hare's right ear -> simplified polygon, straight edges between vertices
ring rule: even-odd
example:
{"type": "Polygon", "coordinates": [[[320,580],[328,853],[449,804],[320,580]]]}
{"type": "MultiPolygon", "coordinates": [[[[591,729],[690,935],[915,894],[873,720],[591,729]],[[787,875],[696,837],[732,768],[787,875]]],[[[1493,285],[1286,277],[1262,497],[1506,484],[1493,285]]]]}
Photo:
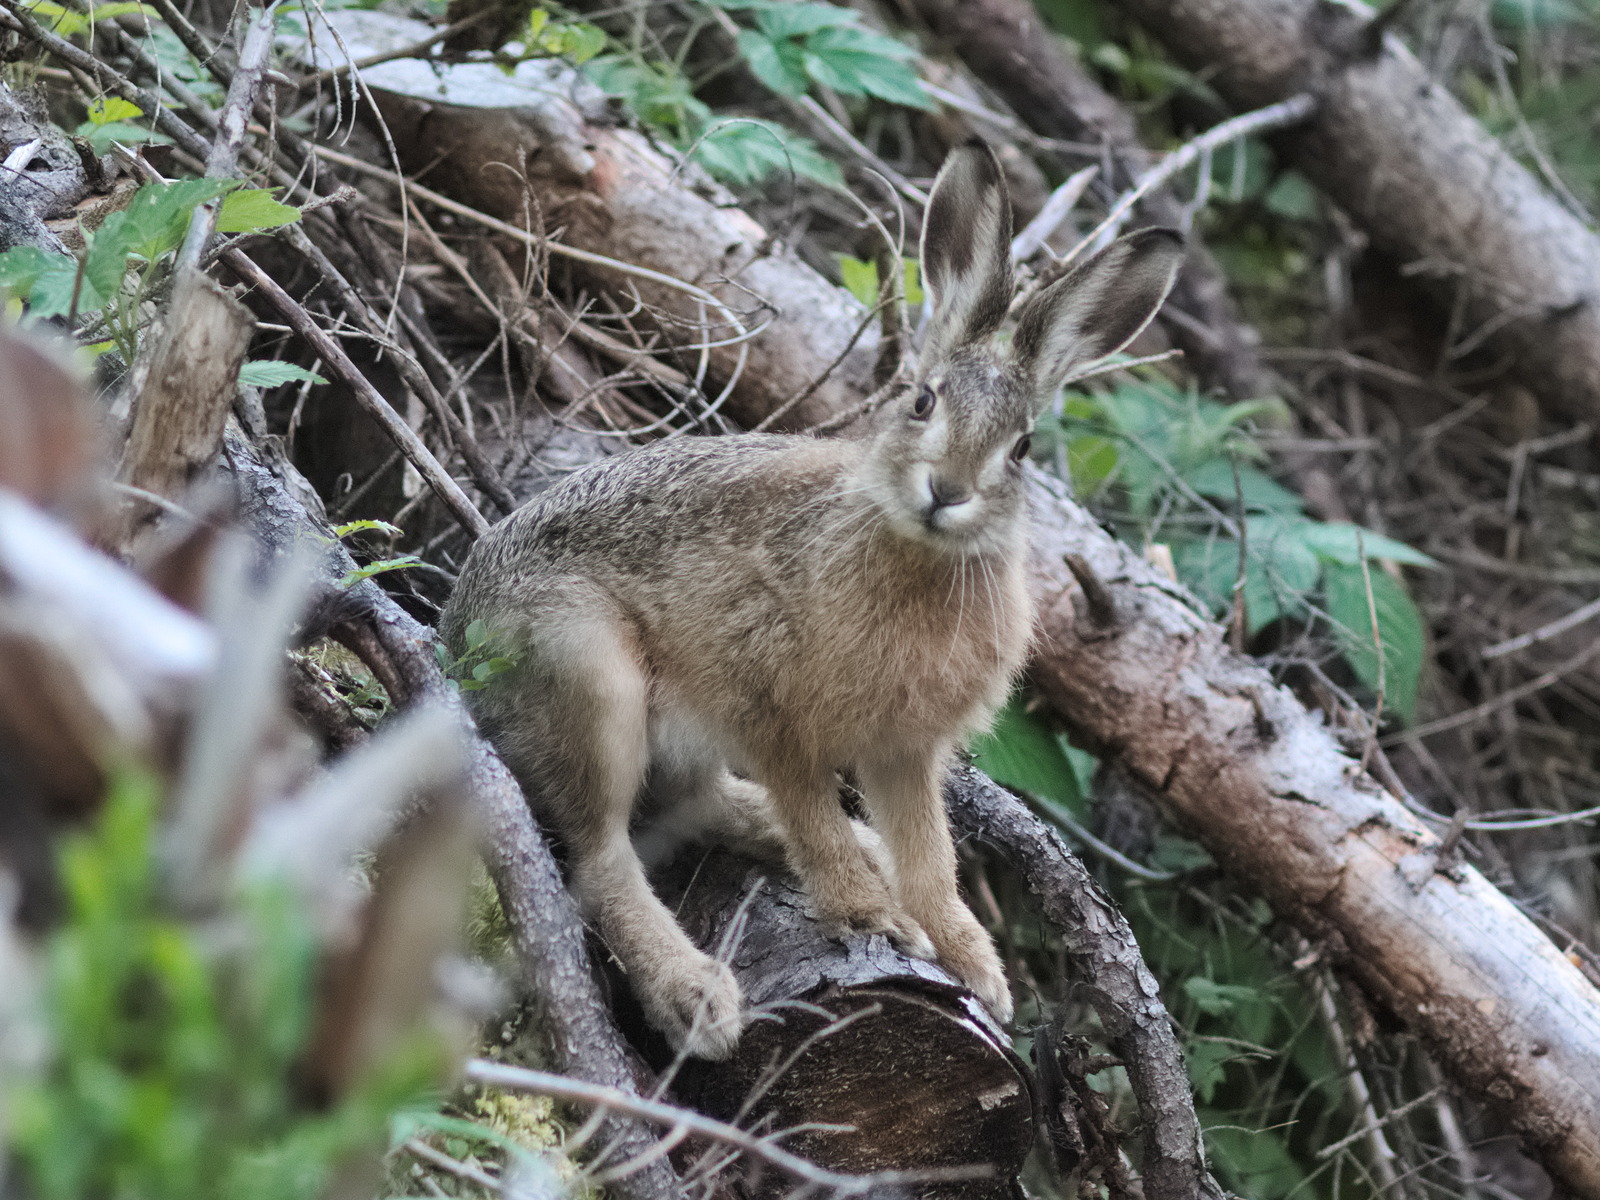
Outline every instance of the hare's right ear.
{"type": "Polygon", "coordinates": [[[924,221],[921,246],[921,271],[932,305],[932,316],[923,352],[924,359],[932,361],[960,347],[990,337],[1004,320],[1015,286],[1010,261],[1012,211],[1001,169],[991,149],[975,140],[949,153],[933,187],[924,221]]]}
{"type": "Polygon", "coordinates": [[[1121,237],[1104,250],[1039,291],[1022,306],[1012,344],[1015,363],[1038,397],[1052,396],[1075,368],[1113,354],[1133,340],[1153,319],[1171,289],[1185,253],[1185,238],[1174,229],[1152,227],[1121,237]]]}

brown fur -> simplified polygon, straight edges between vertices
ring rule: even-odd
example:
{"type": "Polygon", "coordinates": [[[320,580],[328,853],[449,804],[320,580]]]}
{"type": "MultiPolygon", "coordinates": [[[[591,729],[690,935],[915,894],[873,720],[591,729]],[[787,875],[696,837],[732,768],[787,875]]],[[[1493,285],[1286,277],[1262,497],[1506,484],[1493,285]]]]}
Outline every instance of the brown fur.
{"type": "MultiPolygon", "coordinates": [[[[1029,645],[1031,613],[1023,579],[1026,517],[1022,468],[1011,454],[1067,368],[1000,353],[988,345],[990,297],[1010,290],[1009,209],[992,155],[972,147],[952,155],[935,188],[947,224],[1004,231],[951,270],[949,247],[924,242],[924,260],[948,291],[934,294],[934,354],[911,393],[883,408],[866,438],[842,442],[772,434],[669,440],[586,468],[511,516],[476,545],[440,627],[449,650],[461,654],[466,624],[481,617],[517,665],[471,697],[479,723],[568,845],[574,890],[625,969],[648,1016],[678,1045],[707,1058],[730,1054],[742,1026],[740,991],[727,968],[695,948],[649,887],[629,827],[641,801],[683,829],[779,848],[807,886],[820,917],[837,927],[886,932],[910,953],[937,957],[1005,1021],[1012,1011],[1007,982],[990,940],[960,898],[939,786],[950,756],[1002,703],[1029,645]],[[861,785],[872,829],[854,826],[838,802],[836,770],[851,767],[861,785]],[[964,203],[984,206],[964,223],[947,211],[964,203]],[[915,412],[923,388],[935,397],[931,413],[915,412]]],[[[1109,306],[1141,314],[1128,331],[1100,329],[1060,295],[1051,300],[1085,328],[1073,336],[1104,353],[1133,337],[1165,296],[1177,258],[1159,247],[1135,258],[1171,260],[1136,297],[1109,306]]],[[[1091,286],[1116,287],[1090,269],[1091,286]]]]}

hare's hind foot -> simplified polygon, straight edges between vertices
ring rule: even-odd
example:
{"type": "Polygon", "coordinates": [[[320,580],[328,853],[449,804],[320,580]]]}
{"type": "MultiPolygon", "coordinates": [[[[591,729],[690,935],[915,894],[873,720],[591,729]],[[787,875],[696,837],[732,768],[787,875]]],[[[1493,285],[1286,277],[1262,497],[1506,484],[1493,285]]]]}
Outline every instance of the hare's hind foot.
{"type": "Polygon", "coordinates": [[[674,1049],[690,1057],[716,1061],[725,1060],[733,1054],[745,1024],[742,991],[729,967],[698,951],[691,956],[669,953],[633,980],[633,987],[649,1021],[666,1036],[674,1049]]]}

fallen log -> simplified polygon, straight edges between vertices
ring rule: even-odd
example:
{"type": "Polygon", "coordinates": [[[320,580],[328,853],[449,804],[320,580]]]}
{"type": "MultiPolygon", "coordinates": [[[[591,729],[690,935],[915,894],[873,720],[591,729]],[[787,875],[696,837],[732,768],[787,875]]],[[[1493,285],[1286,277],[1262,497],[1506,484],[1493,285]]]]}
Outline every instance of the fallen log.
{"type": "Polygon", "coordinates": [[[1447,304],[1462,301],[1466,318],[1462,346],[1478,344],[1516,357],[1519,379],[1557,409],[1580,419],[1594,419],[1600,399],[1600,237],[1549,193],[1408,51],[1366,7],[1312,0],[1129,0],[1124,9],[1242,111],[1310,91],[1318,108],[1307,125],[1275,143],[1280,152],[1368,232],[1376,245],[1440,294],[1447,304]]]}

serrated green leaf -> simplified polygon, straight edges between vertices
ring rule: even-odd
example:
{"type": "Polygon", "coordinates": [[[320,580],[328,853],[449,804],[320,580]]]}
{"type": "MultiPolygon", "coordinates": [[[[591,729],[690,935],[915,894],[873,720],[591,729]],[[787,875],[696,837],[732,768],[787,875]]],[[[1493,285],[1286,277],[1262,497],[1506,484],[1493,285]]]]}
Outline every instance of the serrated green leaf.
{"type": "Polygon", "coordinates": [[[758,10],[757,24],[762,33],[773,40],[801,37],[829,27],[855,24],[858,15],[851,10],[828,4],[806,3],[783,3],[764,6],[758,10]]]}
{"type": "Polygon", "coordinates": [[[191,179],[162,184],[149,184],[140,188],[124,211],[125,223],[123,234],[129,254],[137,255],[147,261],[154,261],[181,245],[195,207],[238,186],[235,180],[191,179]]]}
{"type": "Polygon", "coordinates": [[[224,197],[217,214],[216,230],[221,233],[249,233],[279,227],[297,222],[302,215],[298,208],[282,203],[274,198],[272,189],[236,189],[224,197]]]}
{"type": "Polygon", "coordinates": [[[1237,489],[1235,483],[1233,464],[1224,458],[1211,457],[1184,474],[1185,481],[1199,493],[1217,501],[1227,511],[1232,512],[1241,494],[1247,512],[1300,513],[1304,508],[1304,501],[1258,468],[1247,464],[1239,464],[1237,489]]]}
{"type": "Polygon", "coordinates": [[[793,172],[829,186],[843,187],[843,179],[837,165],[824,157],[809,140],[790,134],[775,123],[751,118],[738,118],[713,127],[694,143],[694,157],[718,180],[736,186],[755,184],[771,175],[793,172]]]}
{"type": "Polygon", "coordinates": [[[805,55],[797,43],[787,40],[775,42],[757,31],[741,30],[737,37],[737,44],[751,70],[763,84],[781,95],[797,98],[805,93],[809,85],[805,55]]]}
{"type": "Polygon", "coordinates": [[[94,233],[86,260],[85,277],[101,296],[109,298],[119,291],[126,271],[134,233],[129,227],[128,214],[125,210],[109,214],[94,233]]]}
{"type": "Polygon", "coordinates": [[[845,95],[869,96],[917,108],[932,109],[932,101],[923,89],[910,61],[917,57],[914,50],[882,34],[851,26],[832,26],[818,31],[804,40],[804,68],[814,80],[845,95]]]}
{"type": "Polygon", "coordinates": [[[1202,1012],[1212,1016],[1224,1015],[1232,1012],[1237,1005],[1261,999],[1261,994],[1256,988],[1237,985],[1222,984],[1202,976],[1192,976],[1185,980],[1182,986],[1184,992],[1202,1012]]]}
{"type": "Polygon", "coordinates": [[[1226,1078],[1225,1065],[1238,1055],[1238,1049],[1226,1043],[1206,1041],[1192,1042],[1184,1051],[1184,1060],[1195,1092],[1202,1103],[1211,1104],[1215,1090],[1226,1078]]]}
{"type": "Polygon", "coordinates": [[[1369,569],[1365,576],[1360,566],[1329,563],[1324,572],[1324,603],[1346,660],[1366,687],[1376,691],[1379,685],[1379,654],[1372,635],[1372,614],[1369,609],[1366,584],[1369,577],[1382,647],[1384,705],[1407,721],[1412,721],[1427,641],[1420,613],[1404,587],[1383,570],[1369,569]]]}
{"type": "Polygon", "coordinates": [[[87,117],[89,122],[97,126],[139,118],[143,115],[141,109],[136,105],[122,98],[113,96],[91,101],[87,107],[87,117]]]}
{"type": "Polygon", "coordinates": [[[340,578],[340,587],[349,587],[356,583],[390,571],[402,570],[416,565],[422,561],[417,555],[407,554],[393,558],[381,560],[353,569],[340,578]]]}
{"type": "Polygon", "coordinates": [[[298,365],[278,360],[258,360],[242,364],[239,375],[239,382],[253,387],[270,388],[290,382],[302,381],[325,385],[329,381],[320,375],[298,365]]]}
{"type": "Polygon", "coordinates": [[[67,260],[70,256],[48,253],[40,248],[32,246],[17,246],[0,253],[0,286],[11,296],[25,298],[30,294],[41,275],[50,267],[52,260],[67,260]]]}

